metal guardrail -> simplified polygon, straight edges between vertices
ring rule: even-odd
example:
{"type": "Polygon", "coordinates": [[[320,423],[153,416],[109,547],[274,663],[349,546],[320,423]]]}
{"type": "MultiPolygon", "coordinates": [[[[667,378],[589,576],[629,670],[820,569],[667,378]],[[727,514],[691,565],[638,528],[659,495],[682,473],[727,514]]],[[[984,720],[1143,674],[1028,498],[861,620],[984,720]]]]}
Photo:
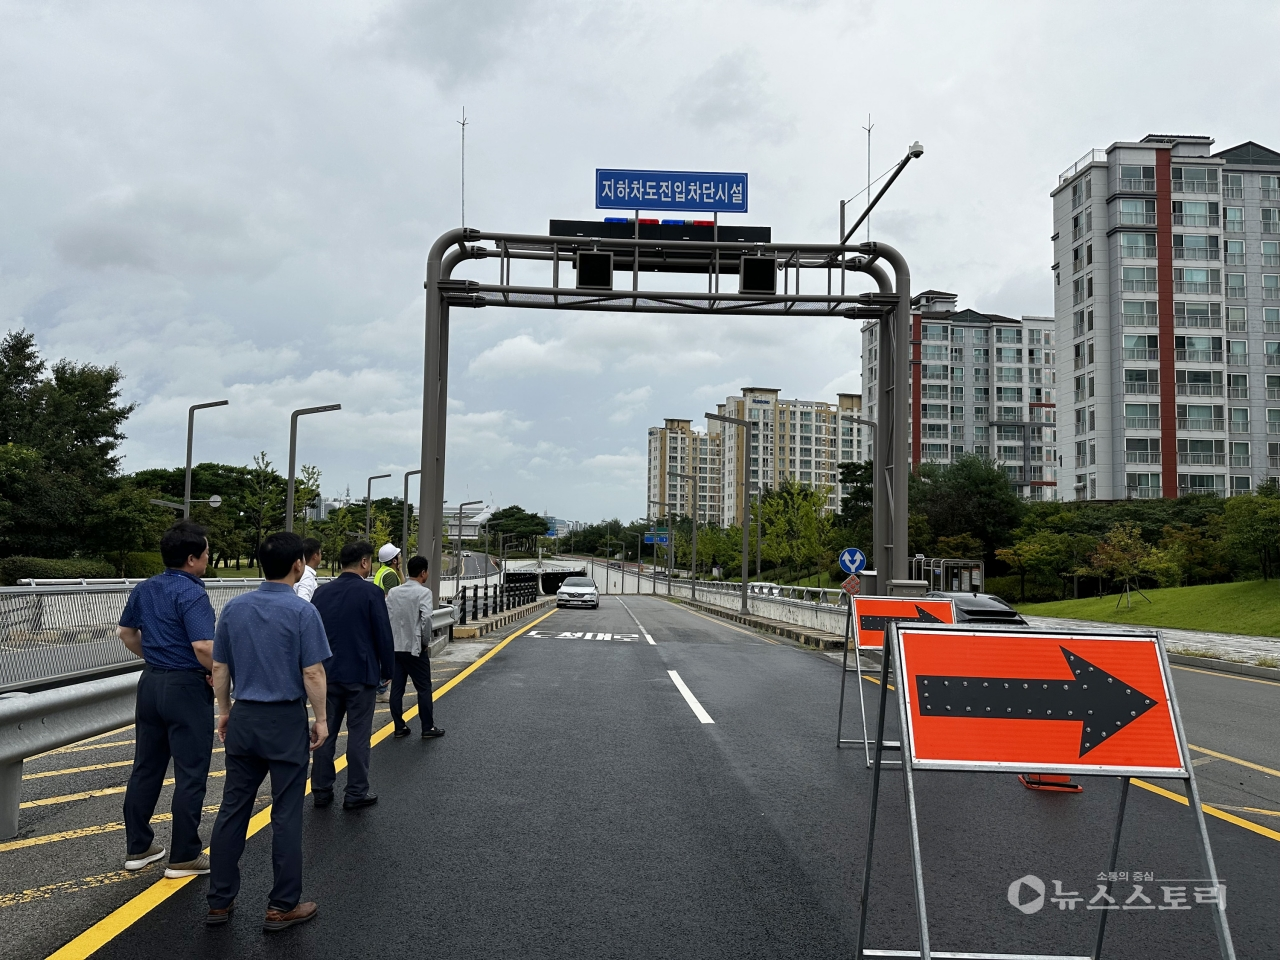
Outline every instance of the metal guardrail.
{"type": "Polygon", "coordinates": [[[125,726],[134,720],[138,673],[131,673],[29,694],[13,693],[0,697],[0,841],[17,836],[23,761],[29,757],[125,726]]]}

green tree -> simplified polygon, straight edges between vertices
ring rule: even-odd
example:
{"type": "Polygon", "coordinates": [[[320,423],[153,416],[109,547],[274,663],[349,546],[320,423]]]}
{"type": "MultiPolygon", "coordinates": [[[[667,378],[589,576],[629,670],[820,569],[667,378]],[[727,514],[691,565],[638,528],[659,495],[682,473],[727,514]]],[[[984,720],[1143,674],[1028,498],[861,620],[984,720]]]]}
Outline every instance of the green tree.
{"type": "Polygon", "coordinates": [[[920,512],[927,520],[932,534],[937,537],[949,537],[968,533],[983,544],[985,558],[991,558],[996,548],[1013,542],[1012,535],[1023,514],[1024,504],[1013,491],[1004,472],[989,459],[973,454],[963,454],[950,465],[923,463],[909,481],[911,508],[920,512]]]}
{"type": "Polygon", "coordinates": [[[126,484],[100,498],[95,505],[94,523],[95,545],[101,553],[114,563],[119,574],[125,576],[127,556],[131,552],[153,550],[157,548],[161,535],[174,519],[171,509],[154,506],[150,501],[159,492],[126,484]]]}

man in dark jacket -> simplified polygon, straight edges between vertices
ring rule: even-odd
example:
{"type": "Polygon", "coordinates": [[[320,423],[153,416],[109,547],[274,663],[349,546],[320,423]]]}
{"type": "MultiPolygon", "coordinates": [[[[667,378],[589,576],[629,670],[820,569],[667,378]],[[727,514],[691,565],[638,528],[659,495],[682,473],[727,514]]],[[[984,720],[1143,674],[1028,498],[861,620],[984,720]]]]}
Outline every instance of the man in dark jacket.
{"type": "Polygon", "coordinates": [[[312,768],[313,804],[319,808],[332,804],[335,775],[334,756],[339,728],[346,717],[348,774],[343,805],[348,811],[376,804],[377,796],[369,793],[368,774],[376,687],[382,682],[391,680],[394,672],[394,646],[384,593],[369,579],[374,548],[367,542],[361,541],[345,545],[339,556],[341,576],[317,589],[311,601],[321,616],[333,655],[326,662],[328,739],[315,751],[312,768]]]}

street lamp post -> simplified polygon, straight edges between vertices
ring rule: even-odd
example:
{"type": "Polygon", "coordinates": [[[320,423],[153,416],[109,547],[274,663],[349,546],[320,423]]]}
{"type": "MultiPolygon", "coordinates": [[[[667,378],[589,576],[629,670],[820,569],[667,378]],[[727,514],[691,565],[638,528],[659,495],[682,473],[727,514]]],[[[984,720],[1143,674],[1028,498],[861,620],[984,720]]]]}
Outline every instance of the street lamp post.
{"type": "MultiPolygon", "coordinates": [[[[404,476],[403,512],[402,529],[402,538],[401,551],[407,565],[409,530],[409,478],[421,474],[421,469],[406,472],[404,476]]],[[[421,530],[421,516],[419,520],[421,530]]]]}
{"type": "Polygon", "coordinates": [[[460,502],[458,510],[458,542],[455,547],[456,580],[455,596],[460,583],[462,572],[462,558],[461,554],[462,532],[462,522],[463,508],[476,505],[483,504],[483,500],[460,502]]]}
{"type": "Polygon", "coordinates": [[[623,546],[623,560],[620,568],[621,572],[621,593],[625,594],[625,543],[623,541],[610,538],[605,541],[606,545],[606,564],[605,579],[606,595],[608,594],[610,571],[610,559],[608,547],[613,544],[617,544],[623,546]]]}
{"type": "Polygon", "coordinates": [[[740,611],[744,614],[748,614],[749,534],[750,508],[748,470],[750,451],[749,447],[753,440],[758,445],[758,423],[746,420],[713,413],[705,413],[707,419],[738,425],[744,428],[744,440],[749,448],[744,451],[742,475],[742,498],[743,510],[741,578],[742,582],[740,611]]]}
{"type": "MultiPolygon", "coordinates": [[[[668,595],[671,595],[671,582],[673,538],[673,533],[670,520],[669,509],[663,501],[647,500],[648,504],[662,507],[667,517],[668,529],[667,553],[668,557],[667,579],[668,585],[668,595]]],[[[658,539],[655,526],[654,551],[655,579],[655,594],[656,592],[656,576],[658,539]]]]}
{"type": "Polygon", "coordinates": [[[697,575],[696,562],[697,501],[697,476],[668,470],[668,475],[685,481],[691,484],[691,491],[689,500],[691,508],[692,531],[691,542],[691,600],[696,600],[696,579],[697,575]]]}
{"type": "Polygon", "coordinates": [[[293,411],[291,416],[287,485],[285,519],[285,531],[293,532],[295,488],[296,442],[298,417],[306,415],[341,410],[341,404],[332,404],[308,408],[303,408],[293,411]]]}
{"type": "Polygon", "coordinates": [[[371,534],[371,519],[372,505],[371,492],[372,482],[377,479],[382,479],[391,477],[390,473],[386,474],[370,476],[367,481],[365,537],[367,541],[371,534]]]}
{"type": "Polygon", "coordinates": [[[189,407],[187,436],[183,512],[184,519],[189,518],[192,499],[192,462],[194,418],[195,410],[229,405],[229,400],[218,401],[196,404],[189,407]]]}

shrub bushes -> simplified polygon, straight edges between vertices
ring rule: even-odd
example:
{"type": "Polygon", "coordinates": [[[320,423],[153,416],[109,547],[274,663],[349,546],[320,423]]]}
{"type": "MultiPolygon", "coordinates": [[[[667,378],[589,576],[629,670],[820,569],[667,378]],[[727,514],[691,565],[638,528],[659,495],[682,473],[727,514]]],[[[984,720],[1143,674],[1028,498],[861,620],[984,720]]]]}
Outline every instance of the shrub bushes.
{"type": "Polygon", "coordinates": [[[160,552],[135,552],[126,554],[124,568],[122,575],[129,578],[146,578],[162,573],[165,568],[160,552]]]}
{"type": "Polygon", "coordinates": [[[57,559],[11,556],[0,560],[0,585],[13,586],[21,579],[49,579],[110,578],[118,576],[113,565],[103,560],[86,558],[57,559]]]}

